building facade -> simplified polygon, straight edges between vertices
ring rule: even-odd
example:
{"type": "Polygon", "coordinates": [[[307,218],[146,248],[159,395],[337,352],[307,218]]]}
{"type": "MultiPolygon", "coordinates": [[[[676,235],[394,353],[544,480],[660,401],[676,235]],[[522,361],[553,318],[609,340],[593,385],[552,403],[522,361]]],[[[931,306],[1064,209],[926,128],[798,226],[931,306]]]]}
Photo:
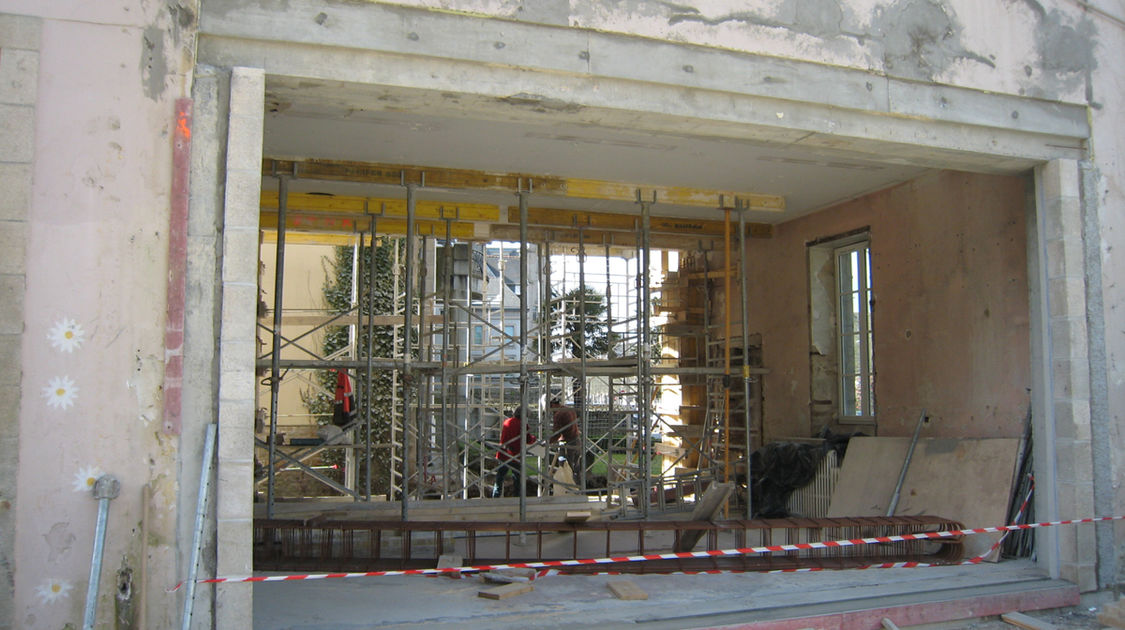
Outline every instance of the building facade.
{"type": "MultiPolygon", "coordinates": [[[[1015,411],[1029,406],[1035,446],[1040,521],[1125,514],[1123,413],[1125,272],[1114,262],[1125,243],[1125,92],[1125,3],[1120,1],[814,0],[686,3],[504,0],[365,2],[302,0],[68,1],[0,0],[0,528],[0,628],[62,627],[82,619],[98,509],[93,482],[112,474],[121,493],[109,501],[98,616],[159,629],[179,624],[183,591],[165,593],[189,574],[206,425],[218,423],[217,467],[201,555],[206,574],[243,575],[250,573],[259,223],[263,157],[294,158],[305,141],[299,126],[279,127],[281,114],[300,110],[305,121],[378,110],[492,123],[563,124],[604,135],[629,134],[803,150],[805,159],[783,157],[729,169],[781,168],[775,186],[795,189],[790,204],[804,213],[776,223],[774,240],[750,257],[755,267],[798,288],[773,294],[779,313],[808,310],[806,246],[817,239],[871,226],[875,284],[902,281],[901,308],[875,313],[875,346],[923,332],[906,326],[879,329],[880,321],[918,322],[932,332],[953,327],[971,308],[933,314],[933,276],[895,277],[895,269],[959,260],[967,281],[945,272],[942,304],[1003,294],[999,325],[963,327],[976,374],[958,381],[934,375],[964,369],[963,356],[936,353],[925,370],[886,386],[894,416],[880,421],[880,435],[910,435],[906,399],[934,406],[976,384],[1006,393],[999,402],[976,390],[963,409],[946,409],[948,437],[1018,433],[1015,411]],[[829,204],[799,203],[832,164],[914,169],[900,187],[825,194],[829,204]],[[977,262],[1020,280],[1026,291],[971,280],[977,262]],[[979,198],[1018,208],[997,225],[980,220],[979,198]],[[969,254],[1016,238],[1018,257],[975,258],[969,254]],[[1011,356],[984,355],[1022,342],[996,331],[1021,330],[1027,345],[1011,356]],[[879,263],[876,238],[905,245],[879,263]],[[916,220],[879,228],[907,206],[916,220]]],[[[814,430],[806,325],[766,313],[755,319],[772,373],[763,379],[769,435],[772,408],[814,430]]],[[[1043,530],[1037,559],[1048,571],[1091,591],[1117,586],[1125,566],[1125,527],[1099,523],[1094,537],[1070,528],[1043,530]]],[[[250,584],[230,584],[196,594],[194,627],[250,627],[250,584]]],[[[489,163],[489,146],[452,150],[447,167],[489,163]]],[[[341,138],[321,138],[324,153],[352,161],[341,138]]],[[[919,356],[887,345],[887,356],[906,367],[919,356]]],[[[611,150],[571,134],[556,141],[611,150]]],[[[538,155],[539,173],[567,168],[538,155]]],[[[387,145],[377,156],[391,163],[403,148],[387,145]]],[[[668,154],[659,161],[702,160],[668,154]]]]}

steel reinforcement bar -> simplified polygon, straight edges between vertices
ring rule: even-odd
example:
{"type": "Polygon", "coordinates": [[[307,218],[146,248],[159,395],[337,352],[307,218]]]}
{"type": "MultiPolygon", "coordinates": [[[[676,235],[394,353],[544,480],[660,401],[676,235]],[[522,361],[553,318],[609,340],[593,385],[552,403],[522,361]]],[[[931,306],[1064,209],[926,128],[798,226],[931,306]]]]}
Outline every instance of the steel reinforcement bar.
{"type": "Polygon", "coordinates": [[[256,571],[359,571],[432,568],[443,555],[459,555],[467,565],[483,565],[570,560],[603,553],[609,557],[650,553],[665,550],[685,551],[682,542],[694,531],[708,551],[722,548],[802,544],[802,548],[761,554],[669,559],[642,563],[628,562],[566,566],[565,572],[656,573],[720,569],[752,571],[811,568],[846,568],[868,564],[873,558],[883,562],[956,562],[962,558],[961,536],[939,540],[919,539],[853,546],[811,547],[803,544],[847,539],[889,537],[963,528],[960,523],[935,516],[898,517],[804,518],[709,521],[609,521],[565,522],[451,521],[392,521],[261,519],[254,522],[254,565],[256,571]]]}

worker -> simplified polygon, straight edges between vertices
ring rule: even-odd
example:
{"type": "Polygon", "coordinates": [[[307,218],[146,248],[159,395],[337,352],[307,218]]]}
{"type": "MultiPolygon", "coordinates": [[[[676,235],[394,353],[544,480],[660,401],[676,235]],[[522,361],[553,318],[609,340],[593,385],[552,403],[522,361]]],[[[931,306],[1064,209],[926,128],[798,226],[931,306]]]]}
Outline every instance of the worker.
{"type": "MultiPolygon", "coordinates": [[[[496,471],[492,497],[497,498],[503,496],[503,486],[505,478],[510,471],[513,475],[513,479],[517,489],[522,482],[522,471],[520,467],[520,454],[522,450],[520,436],[523,431],[522,426],[522,407],[517,407],[510,417],[503,421],[500,438],[501,444],[496,456],[500,463],[496,471]]],[[[526,435],[526,445],[535,444],[536,437],[528,431],[526,435]]]]}
{"type": "Polygon", "coordinates": [[[583,467],[588,468],[588,464],[582,442],[577,415],[574,409],[563,405],[558,398],[552,398],[549,407],[553,414],[552,431],[552,440],[557,440],[560,444],[560,453],[570,466],[575,484],[580,486],[581,480],[581,471],[583,467]]]}

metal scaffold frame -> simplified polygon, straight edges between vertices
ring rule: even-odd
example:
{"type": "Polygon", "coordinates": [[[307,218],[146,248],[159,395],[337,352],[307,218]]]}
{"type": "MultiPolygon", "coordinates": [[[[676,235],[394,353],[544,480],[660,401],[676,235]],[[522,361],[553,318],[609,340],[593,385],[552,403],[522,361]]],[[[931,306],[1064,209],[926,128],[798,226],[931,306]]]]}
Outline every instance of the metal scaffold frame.
{"type": "MultiPolygon", "coordinates": [[[[461,218],[458,207],[439,208],[444,235],[420,235],[415,221],[417,195],[426,188],[424,172],[415,183],[400,177],[405,194],[406,237],[394,240],[393,306],[388,314],[375,313],[376,276],[374,263],[383,209],[364,208],[365,229],[356,231],[352,307],[325,319],[312,330],[342,323],[349,325],[350,347],[327,357],[300,344],[312,331],[288,339],[283,333],[287,199],[291,174],[280,174],[272,325],[258,324],[270,337],[270,350],[257,358],[258,371],[269,369],[268,437],[255,442],[269,460],[257,480],[265,483],[266,517],[274,518],[277,472],[296,469],[355,501],[373,501],[373,463],[385,452],[389,470],[387,499],[401,503],[401,520],[410,520],[411,501],[425,498],[460,499],[484,496],[499,440],[499,421],[512,412],[505,385],[514,374],[518,380],[518,405],[524,410],[521,440],[542,436],[551,448],[536,456],[522,448],[518,457],[524,480],[515,490],[521,522],[527,518],[528,479],[539,494],[576,493],[604,499],[624,517],[649,517],[654,510],[682,509],[711,482],[736,478],[731,452],[732,275],[740,277],[743,445],[737,447],[746,456],[752,449],[751,383],[765,370],[751,366],[747,322],[746,207],[736,198],[741,270],[732,266],[731,209],[718,204],[725,217],[723,272],[712,275],[703,250],[704,280],[710,288],[713,277],[724,277],[725,313],[721,357],[717,357],[712,289],[703,293],[702,347],[709,359],[695,365],[670,364],[655,350],[654,295],[649,220],[658,195],[637,190],[637,245],[623,274],[634,276],[633,286],[613,279],[611,243],[604,241],[604,322],[608,355],[588,357],[588,258],[585,226],[576,224],[578,304],[566,304],[562,288],[574,272],[554,269],[551,232],[536,243],[533,290],[527,213],[534,182],[520,179],[515,192],[519,206],[518,256],[511,257],[501,242],[497,259],[498,302],[472,291],[473,246],[453,237],[452,224],[461,218]],[[278,443],[279,392],[287,376],[325,369],[344,371],[356,381],[360,415],[341,430],[352,439],[297,447],[278,443]],[[658,390],[679,389],[682,376],[701,378],[724,395],[721,409],[709,394],[706,420],[696,439],[683,438],[678,457],[655,452],[655,435],[676,431],[676,418],[654,409],[658,390]],[[569,391],[575,400],[582,451],[572,480],[560,477],[548,401],[569,391]],[[389,441],[373,444],[373,377],[378,373],[391,374],[389,441]],[[308,462],[332,449],[345,449],[347,473],[341,483],[308,462]],[[374,327],[391,326],[393,356],[375,356],[374,327]],[[605,384],[607,394],[595,424],[591,380],[605,384]],[[575,326],[581,349],[571,361],[565,360],[566,336],[575,326]],[[511,328],[508,299],[518,286],[518,335],[511,328]],[[518,258],[518,282],[513,282],[507,266],[518,258]],[[298,349],[302,358],[282,357],[286,348],[298,349]],[[595,480],[594,470],[605,469],[605,480],[595,480]],[[483,343],[484,333],[498,343],[483,343]]],[[[747,519],[754,513],[749,495],[742,501],[747,519]]],[[[749,465],[745,465],[742,480],[749,489],[749,465]]],[[[487,251],[481,251],[481,265],[490,264],[487,251]]]]}

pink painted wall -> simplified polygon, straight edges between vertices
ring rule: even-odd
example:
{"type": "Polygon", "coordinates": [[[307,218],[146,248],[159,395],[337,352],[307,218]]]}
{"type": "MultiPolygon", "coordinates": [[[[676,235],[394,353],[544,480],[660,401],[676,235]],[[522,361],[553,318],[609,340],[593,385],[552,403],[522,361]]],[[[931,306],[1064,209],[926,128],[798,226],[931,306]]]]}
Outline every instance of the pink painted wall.
{"type": "Polygon", "coordinates": [[[748,259],[752,277],[772,280],[750,284],[751,331],[762,333],[764,362],[772,372],[763,378],[765,438],[809,435],[820,429],[809,425],[809,305],[806,243],[869,225],[872,253],[874,340],[878,436],[910,435],[922,407],[932,419],[926,433],[936,437],[1019,437],[1028,408],[1030,380],[1029,319],[1025,221],[1026,181],[1021,178],[946,171],[937,173],[778,226],[773,239],[748,241],[748,259]]]}

